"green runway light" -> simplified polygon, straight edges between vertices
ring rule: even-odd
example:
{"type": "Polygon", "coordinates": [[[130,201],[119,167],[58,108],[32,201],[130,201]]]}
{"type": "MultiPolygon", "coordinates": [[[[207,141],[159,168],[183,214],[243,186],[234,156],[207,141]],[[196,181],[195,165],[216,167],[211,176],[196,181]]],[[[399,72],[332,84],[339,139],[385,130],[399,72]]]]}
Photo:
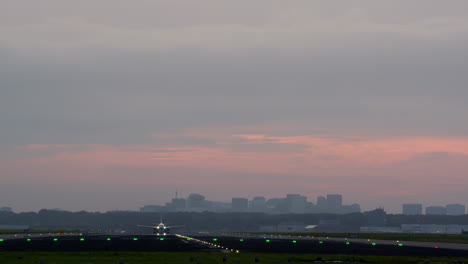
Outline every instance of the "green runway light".
{"type": "Polygon", "coordinates": [[[295,240],[293,240],[292,243],[297,243],[297,241],[295,240]]]}
{"type": "Polygon", "coordinates": [[[346,242],[346,245],[350,245],[350,242],[346,242]]]}
{"type": "Polygon", "coordinates": [[[105,240],[110,241],[111,241],[111,238],[108,238],[105,240]]]}
{"type": "Polygon", "coordinates": [[[375,246],[376,244],[377,243],[372,243],[372,246],[375,246]]]}
{"type": "Polygon", "coordinates": [[[213,241],[217,241],[218,239],[217,238],[213,238],[213,241]]]}
{"type": "Polygon", "coordinates": [[[191,239],[192,238],[187,238],[186,240],[190,241],[191,239]]]}
{"type": "Polygon", "coordinates": [[[404,245],[401,243],[399,243],[398,246],[402,247],[404,245]]]}
{"type": "Polygon", "coordinates": [[[139,239],[137,238],[133,238],[134,241],[137,241],[139,239]]]}
{"type": "Polygon", "coordinates": [[[84,238],[80,238],[80,241],[85,241],[85,239],[84,238]]]}
{"type": "Polygon", "coordinates": [[[30,242],[32,240],[29,238],[25,240],[28,242],[30,242]]]}
{"type": "Polygon", "coordinates": [[[319,244],[323,244],[323,241],[319,241],[319,244]]]}
{"type": "Polygon", "coordinates": [[[270,243],[270,240],[268,239],[267,238],[266,243],[270,243]]]}
{"type": "Polygon", "coordinates": [[[163,238],[158,239],[161,241],[166,240],[163,238]]]}
{"type": "Polygon", "coordinates": [[[0,242],[4,242],[4,239],[0,239],[0,242]]]}
{"type": "Polygon", "coordinates": [[[241,239],[238,241],[243,242],[244,242],[244,239],[241,239]]]}
{"type": "Polygon", "coordinates": [[[58,241],[58,239],[56,238],[54,238],[53,241],[58,241]]]}

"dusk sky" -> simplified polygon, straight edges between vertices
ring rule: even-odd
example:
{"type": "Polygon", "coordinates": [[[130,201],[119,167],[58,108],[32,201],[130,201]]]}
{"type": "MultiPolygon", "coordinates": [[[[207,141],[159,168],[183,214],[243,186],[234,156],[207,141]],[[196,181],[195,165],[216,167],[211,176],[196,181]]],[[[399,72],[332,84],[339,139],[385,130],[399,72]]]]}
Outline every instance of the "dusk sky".
{"type": "Polygon", "coordinates": [[[208,200],[230,201],[232,197],[283,197],[289,193],[303,194],[314,202],[317,196],[332,193],[343,193],[345,204],[360,203],[364,211],[383,206],[390,213],[401,213],[401,203],[421,203],[425,206],[455,203],[468,204],[468,1],[464,0],[247,0],[224,1],[217,0],[0,0],[0,206],[11,206],[16,211],[37,211],[43,208],[60,208],[76,211],[136,210],[143,205],[163,204],[172,198],[177,187],[182,197],[192,193],[203,193],[208,200]]]}

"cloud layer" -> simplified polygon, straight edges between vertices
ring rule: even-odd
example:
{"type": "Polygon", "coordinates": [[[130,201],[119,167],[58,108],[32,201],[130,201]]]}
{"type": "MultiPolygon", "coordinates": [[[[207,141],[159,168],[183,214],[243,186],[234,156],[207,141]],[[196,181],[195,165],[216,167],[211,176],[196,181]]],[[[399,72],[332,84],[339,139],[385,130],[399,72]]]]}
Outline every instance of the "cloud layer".
{"type": "MultiPolygon", "coordinates": [[[[154,185],[154,190],[163,190],[181,185],[207,192],[213,189],[202,186],[218,183],[220,193],[226,193],[226,183],[249,181],[252,196],[257,189],[266,194],[303,192],[312,195],[329,192],[342,192],[372,207],[372,197],[388,192],[389,186],[395,188],[394,194],[407,193],[420,200],[426,193],[417,191],[422,180],[436,201],[463,202],[468,196],[451,196],[467,184],[462,180],[468,133],[467,113],[468,31],[467,2],[460,0],[444,2],[434,0],[358,1],[246,1],[224,2],[207,0],[199,1],[114,1],[4,0],[0,15],[0,149],[1,179],[17,187],[4,187],[18,192],[0,197],[22,208],[32,209],[42,205],[28,205],[31,199],[20,199],[29,181],[46,191],[54,181],[57,187],[80,183],[84,188],[114,195],[128,183],[129,176],[154,185]],[[302,180],[308,182],[311,189],[303,188],[302,180]],[[374,190],[366,195],[362,186],[374,190]]],[[[144,198],[131,200],[126,206],[134,208],[141,203],[167,201],[167,194],[151,198],[153,194],[149,190],[144,198]]],[[[56,207],[66,207],[75,199],[63,199],[56,207]]],[[[74,208],[86,208],[89,203],[84,201],[70,206],[74,208]]],[[[229,198],[213,192],[208,194],[223,200],[229,198]]],[[[96,209],[117,207],[109,202],[96,209]]]]}

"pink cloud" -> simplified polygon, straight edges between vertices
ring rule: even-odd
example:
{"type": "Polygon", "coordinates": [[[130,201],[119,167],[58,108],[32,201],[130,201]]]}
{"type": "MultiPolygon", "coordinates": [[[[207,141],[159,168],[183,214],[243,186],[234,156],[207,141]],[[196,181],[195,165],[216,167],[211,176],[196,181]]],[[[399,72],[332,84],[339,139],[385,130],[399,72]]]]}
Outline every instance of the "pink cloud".
{"type": "Polygon", "coordinates": [[[165,184],[203,186],[209,183],[222,189],[228,186],[237,190],[263,188],[272,194],[284,191],[308,194],[324,194],[331,190],[338,192],[352,191],[356,197],[393,197],[417,195],[425,195],[442,191],[457,191],[468,185],[468,178],[466,174],[468,161],[468,139],[410,137],[376,139],[336,137],[322,135],[278,136],[251,133],[247,134],[210,131],[204,135],[200,132],[195,134],[182,133],[171,135],[154,136],[163,142],[156,144],[119,146],[101,145],[28,145],[22,150],[43,153],[40,157],[26,158],[12,162],[3,162],[1,169],[16,177],[11,181],[26,180],[44,180],[49,181],[78,180],[82,182],[96,183],[131,184],[142,182],[158,185],[165,184]],[[289,144],[299,145],[304,147],[285,152],[267,151],[254,151],[268,144],[273,148],[289,144]],[[239,145],[250,145],[249,151],[231,150],[239,145]],[[196,138],[195,143],[184,145],[187,136],[196,138]],[[177,138],[186,137],[178,143],[177,138]],[[246,182],[251,187],[245,189],[246,182]],[[57,148],[61,151],[49,151],[57,148]]]}

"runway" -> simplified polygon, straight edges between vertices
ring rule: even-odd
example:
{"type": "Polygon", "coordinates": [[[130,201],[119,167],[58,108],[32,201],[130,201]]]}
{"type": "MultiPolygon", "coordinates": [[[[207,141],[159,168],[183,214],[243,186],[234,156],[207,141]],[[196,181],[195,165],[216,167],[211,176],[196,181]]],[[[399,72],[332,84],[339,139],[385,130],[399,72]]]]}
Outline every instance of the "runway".
{"type": "Polygon", "coordinates": [[[341,239],[311,238],[299,237],[261,237],[221,236],[193,234],[195,235],[171,235],[160,237],[153,235],[116,235],[112,236],[100,235],[85,236],[73,235],[59,235],[28,237],[4,237],[0,239],[0,251],[44,251],[59,252],[116,251],[175,252],[225,252],[238,253],[247,252],[272,253],[342,255],[406,256],[440,257],[444,256],[453,257],[461,257],[468,256],[467,246],[462,244],[434,245],[436,243],[420,242],[373,241],[354,239],[345,240],[341,239]]]}

